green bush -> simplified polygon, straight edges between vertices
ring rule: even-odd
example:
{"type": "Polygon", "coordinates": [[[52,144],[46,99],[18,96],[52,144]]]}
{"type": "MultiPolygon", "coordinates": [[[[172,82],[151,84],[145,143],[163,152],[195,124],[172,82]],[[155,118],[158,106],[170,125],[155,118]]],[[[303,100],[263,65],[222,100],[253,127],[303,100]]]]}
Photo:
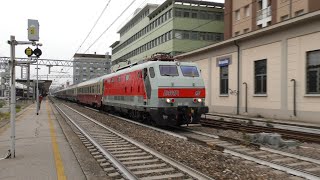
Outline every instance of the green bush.
{"type": "Polygon", "coordinates": [[[4,100],[0,100],[0,108],[1,108],[5,105],[5,101],[4,100]]]}
{"type": "Polygon", "coordinates": [[[0,121],[4,119],[9,119],[10,117],[10,113],[1,113],[0,111],[0,121]]]}

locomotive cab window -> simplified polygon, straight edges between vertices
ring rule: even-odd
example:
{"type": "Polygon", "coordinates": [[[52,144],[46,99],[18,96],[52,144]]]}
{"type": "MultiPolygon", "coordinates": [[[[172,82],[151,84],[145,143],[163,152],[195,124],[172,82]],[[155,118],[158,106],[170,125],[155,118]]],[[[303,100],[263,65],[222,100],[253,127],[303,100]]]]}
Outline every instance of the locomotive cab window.
{"type": "Polygon", "coordinates": [[[179,76],[177,66],[175,65],[160,65],[159,67],[161,76],[179,76]]]}
{"type": "Polygon", "coordinates": [[[152,67],[149,68],[150,77],[152,78],[156,77],[155,76],[154,68],[152,67]]]}
{"type": "Polygon", "coordinates": [[[198,72],[197,67],[193,66],[180,66],[183,76],[188,77],[199,77],[199,73],[198,72]]]}

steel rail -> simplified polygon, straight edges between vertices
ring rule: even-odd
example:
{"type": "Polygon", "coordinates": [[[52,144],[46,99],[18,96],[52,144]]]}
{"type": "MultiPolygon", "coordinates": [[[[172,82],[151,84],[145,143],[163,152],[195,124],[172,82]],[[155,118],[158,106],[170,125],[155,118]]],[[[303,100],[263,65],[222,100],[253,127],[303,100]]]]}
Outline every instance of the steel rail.
{"type": "Polygon", "coordinates": [[[265,165],[273,168],[276,169],[287,172],[287,173],[301,177],[311,180],[319,180],[319,177],[317,176],[312,175],[306,172],[304,172],[300,170],[296,170],[289,167],[287,167],[284,165],[280,165],[256,158],[251,156],[245,155],[241,153],[227,149],[226,148],[223,152],[230,154],[234,156],[235,156],[246,159],[247,160],[253,161],[259,164],[265,165]]]}
{"type": "Polygon", "coordinates": [[[291,130],[268,127],[258,126],[246,124],[245,125],[237,122],[238,123],[227,121],[202,119],[200,122],[202,125],[219,128],[227,129],[231,129],[239,131],[240,130],[252,133],[267,132],[271,132],[269,133],[275,132],[280,134],[287,138],[293,138],[298,140],[305,141],[320,143],[320,135],[318,134],[303,132],[291,130]]]}
{"type": "MultiPolygon", "coordinates": [[[[128,122],[141,126],[149,128],[159,132],[167,134],[184,140],[189,140],[184,136],[182,136],[175,133],[173,133],[169,131],[154,127],[141,123],[135,121],[122,117],[112,114],[108,114],[106,115],[111,116],[128,122]]],[[[97,112],[101,112],[99,110],[95,109],[85,106],[84,107],[86,108],[97,112]]]]}
{"type": "Polygon", "coordinates": [[[70,118],[61,108],[56,105],[56,106],[61,113],[75,126],[76,126],[83,135],[98,149],[104,156],[108,158],[113,165],[127,178],[131,180],[137,180],[138,178],[129,170],[121,163],[108,152],[98,143],[81,127],[70,118]]]}
{"type": "Polygon", "coordinates": [[[71,110],[88,119],[89,120],[113,133],[126,140],[153,155],[164,161],[180,170],[189,175],[195,178],[203,180],[206,179],[212,179],[210,180],[214,179],[200,172],[185,165],[166,156],[161,154],[137,141],[130,138],[117,132],[114,130],[95,120],[80,112],[72,108],[67,105],[63,104],[65,106],[71,110]]]}
{"type": "MultiPolygon", "coordinates": [[[[226,153],[248,160],[264,165],[271,167],[271,168],[287,172],[287,173],[301,177],[308,179],[313,180],[319,179],[319,176],[314,175],[303,170],[292,168],[285,165],[271,162],[264,160],[248,155],[246,155],[240,152],[231,149],[227,147],[224,147],[223,152],[226,153]]],[[[300,160],[307,161],[312,163],[319,164],[320,160],[317,160],[290,153],[280,151],[269,148],[261,147],[260,146],[259,150],[267,151],[273,153],[289,157],[295,158],[300,160]]],[[[193,130],[179,128],[177,129],[188,131],[186,132],[191,132],[195,134],[202,135],[206,137],[210,137],[215,139],[219,139],[221,137],[210,134],[193,130]]]]}

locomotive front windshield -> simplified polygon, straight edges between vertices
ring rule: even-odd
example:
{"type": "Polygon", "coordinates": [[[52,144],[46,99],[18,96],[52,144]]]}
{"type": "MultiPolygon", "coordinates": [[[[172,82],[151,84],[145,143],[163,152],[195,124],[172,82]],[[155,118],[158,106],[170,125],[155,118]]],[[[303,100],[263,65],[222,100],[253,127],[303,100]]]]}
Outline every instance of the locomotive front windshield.
{"type": "Polygon", "coordinates": [[[197,67],[193,66],[181,66],[181,70],[183,74],[183,76],[190,77],[199,77],[199,73],[198,72],[197,67]]]}
{"type": "Polygon", "coordinates": [[[159,68],[160,68],[160,72],[161,76],[179,76],[177,66],[175,65],[160,65],[159,68]]]}

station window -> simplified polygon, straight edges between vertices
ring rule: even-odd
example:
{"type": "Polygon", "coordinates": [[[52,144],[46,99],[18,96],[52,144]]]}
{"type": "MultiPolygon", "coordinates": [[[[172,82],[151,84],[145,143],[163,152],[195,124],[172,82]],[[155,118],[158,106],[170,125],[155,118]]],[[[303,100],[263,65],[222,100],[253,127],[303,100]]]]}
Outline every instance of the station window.
{"type": "Polygon", "coordinates": [[[184,11],[186,12],[183,12],[183,17],[188,18],[189,18],[190,14],[188,11],[184,11]]]}
{"type": "Polygon", "coordinates": [[[194,18],[198,18],[198,16],[197,11],[192,11],[191,13],[191,17],[194,18]]]}
{"type": "Polygon", "coordinates": [[[250,11],[249,6],[248,4],[245,8],[244,6],[245,16],[248,17],[250,16],[250,11]]]}
{"type": "Polygon", "coordinates": [[[178,39],[182,39],[182,36],[183,32],[181,31],[175,31],[175,38],[178,39]]]}
{"type": "Polygon", "coordinates": [[[254,62],[255,82],[255,94],[266,94],[267,92],[267,60],[265,59],[263,60],[259,60],[254,62]]]}
{"type": "Polygon", "coordinates": [[[220,67],[220,94],[225,95],[229,94],[228,93],[228,78],[229,80],[228,75],[228,66],[222,66],[224,67],[220,67]]]}
{"type": "Polygon", "coordinates": [[[307,52],[307,68],[306,73],[307,78],[306,87],[307,94],[320,94],[320,50],[315,50],[317,51],[311,51],[307,52]]]}
{"type": "Polygon", "coordinates": [[[182,17],[182,11],[180,9],[176,9],[175,12],[175,16],[178,17],[182,17]]]}
{"type": "Polygon", "coordinates": [[[238,11],[235,11],[235,20],[238,20],[236,21],[240,20],[240,10],[236,10],[238,11]]]}

